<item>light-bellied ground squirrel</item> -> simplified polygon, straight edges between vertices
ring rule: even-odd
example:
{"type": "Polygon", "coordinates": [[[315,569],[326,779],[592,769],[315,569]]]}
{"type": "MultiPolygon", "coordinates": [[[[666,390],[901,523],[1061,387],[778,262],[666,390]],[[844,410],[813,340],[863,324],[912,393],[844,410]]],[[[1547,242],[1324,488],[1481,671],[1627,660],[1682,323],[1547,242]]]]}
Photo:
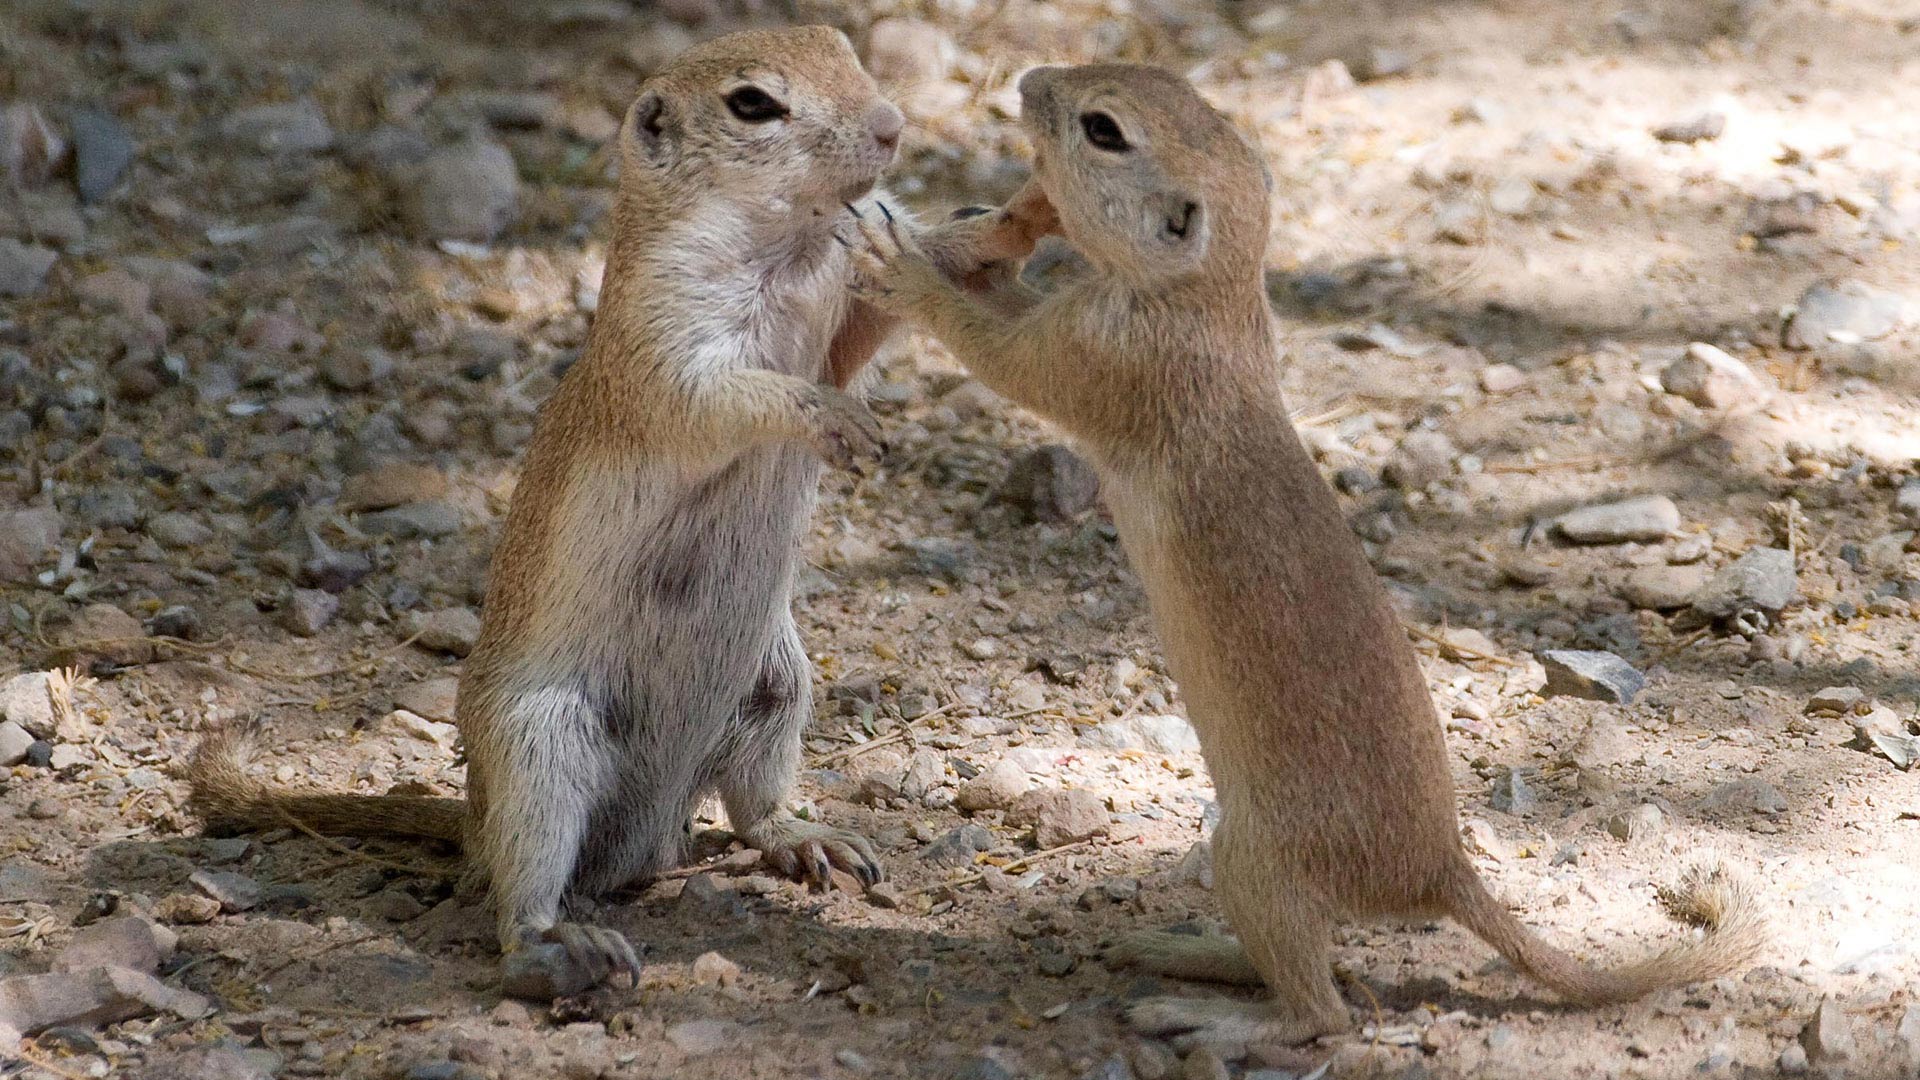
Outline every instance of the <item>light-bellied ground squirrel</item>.
{"type": "Polygon", "coordinates": [[[1445,745],[1421,668],[1384,591],[1292,427],[1281,394],[1277,340],[1262,281],[1270,180],[1255,150],[1181,78],[1148,67],[1039,68],[1022,77],[1023,124],[1036,146],[1035,178],[1088,270],[1010,318],[951,288],[911,240],[867,214],[859,249],[863,296],[923,324],[987,385],[1056,423],[1083,446],[1098,470],[1126,551],[1140,576],[1218,791],[1222,817],[1213,841],[1217,890],[1237,938],[1140,934],[1117,945],[1111,956],[1171,975],[1267,984],[1270,1004],[1159,997],[1136,1005],[1131,1018],[1144,1029],[1239,1041],[1297,1041],[1347,1028],[1350,1019],[1331,975],[1329,946],[1335,919],[1446,915],[1460,921],[1520,968],[1577,1002],[1612,1002],[1723,973],[1752,957],[1765,936],[1751,893],[1718,873],[1696,873],[1670,897],[1677,912],[1709,927],[1705,936],[1633,966],[1598,971],[1538,939],[1486,890],[1461,846],[1445,745]]]}
{"type": "MultiPolygon", "coordinates": [[[[844,390],[895,322],[849,296],[850,256],[834,233],[892,160],[903,123],[837,29],[806,27],[737,33],[693,47],[643,86],[619,134],[621,173],[601,304],[585,352],[542,409],[489,578],[482,632],[461,679],[456,714],[469,766],[466,799],[371,797],[276,791],[243,771],[243,735],[217,734],[202,745],[191,769],[194,806],[216,826],[272,826],[291,818],[321,833],[417,835],[459,841],[495,904],[508,992],[535,998],[570,993],[639,966],[633,949],[618,931],[562,919],[563,909],[676,865],[698,800],[717,790],[735,833],[779,868],[825,884],[834,865],[872,882],[881,870],[862,836],[798,818],[786,807],[811,709],[810,666],[788,607],[799,548],[815,498],[821,457],[840,465],[879,455],[876,424],[844,390]]],[[[964,278],[1031,249],[1032,235],[1000,211],[957,218],[925,235],[943,265],[964,278]]]]}

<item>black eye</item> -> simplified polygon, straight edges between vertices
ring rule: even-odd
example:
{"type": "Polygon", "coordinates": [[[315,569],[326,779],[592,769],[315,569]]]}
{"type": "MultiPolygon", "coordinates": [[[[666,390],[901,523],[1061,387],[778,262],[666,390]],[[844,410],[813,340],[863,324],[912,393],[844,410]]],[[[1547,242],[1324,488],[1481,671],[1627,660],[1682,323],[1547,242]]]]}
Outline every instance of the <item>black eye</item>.
{"type": "Polygon", "coordinates": [[[726,95],[725,102],[730,112],[741,121],[757,124],[783,118],[788,115],[788,109],[777,100],[759,88],[751,86],[743,86],[726,95]]]}
{"type": "Polygon", "coordinates": [[[1116,121],[1108,113],[1095,111],[1082,114],[1079,119],[1084,132],[1089,142],[1099,149],[1117,153],[1129,151],[1130,146],[1116,121]]]}

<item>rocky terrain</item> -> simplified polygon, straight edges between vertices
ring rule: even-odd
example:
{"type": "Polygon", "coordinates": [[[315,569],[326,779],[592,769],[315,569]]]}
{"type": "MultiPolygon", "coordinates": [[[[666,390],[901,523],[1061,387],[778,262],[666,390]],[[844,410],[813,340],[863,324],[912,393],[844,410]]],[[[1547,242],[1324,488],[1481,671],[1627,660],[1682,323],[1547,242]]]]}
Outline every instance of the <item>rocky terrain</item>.
{"type": "Polygon", "coordinates": [[[1920,1076],[1920,621],[1920,4],[1912,0],[1525,0],[1197,3],[1190,0],[834,2],[338,0],[19,0],[0,9],[0,1034],[0,1075],[34,1078],[857,1078],[1189,1080],[1331,1077],[1920,1076]],[[1033,61],[1154,60],[1188,73],[1264,147],[1276,178],[1270,291],[1291,343],[1284,379],[1306,437],[1403,612],[1449,732],[1465,838],[1483,873],[1531,926],[1590,959],[1630,958],[1689,930],[1662,915],[1656,891],[1695,861],[1721,859],[1763,882],[1774,938],[1754,970],[1618,1008],[1563,1008],[1451,924],[1346,927],[1336,951],[1355,1032],[1305,1047],[1193,1044],[1130,1033],[1123,1008],[1145,994],[1237,994],[1106,969],[1100,947],[1130,929],[1217,925],[1207,847],[1213,795],[1143,603],[1082,464],[922,339],[885,353],[872,399],[892,449],[877,476],[828,478],[798,612],[818,673],[803,797],[810,812],[875,836],[891,880],[818,894],[767,874],[706,815],[698,864],[599,912],[648,950],[641,986],[535,1008],[500,997],[489,924],[445,851],[304,836],[203,837],[173,770],[208,725],[259,719],[265,774],[342,790],[459,793],[452,690],[477,628],[484,572],[537,406],[579,350],[597,301],[612,164],[602,148],[643,76],[688,43],[738,25],[801,20],[843,25],[912,119],[892,187],[928,210],[1006,197],[1025,175],[1011,79],[1033,61]]]}

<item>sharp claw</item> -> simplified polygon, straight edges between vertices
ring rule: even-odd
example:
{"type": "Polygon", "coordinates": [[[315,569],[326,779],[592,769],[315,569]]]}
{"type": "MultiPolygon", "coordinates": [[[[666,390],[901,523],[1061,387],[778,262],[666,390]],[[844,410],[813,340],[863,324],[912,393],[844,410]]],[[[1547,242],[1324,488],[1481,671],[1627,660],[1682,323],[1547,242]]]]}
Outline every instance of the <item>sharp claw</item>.
{"type": "Polygon", "coordinates": [[[850,251],[853,250],[851,243],[836,232],[831,234],[833,239],[844,248],[850,251]]]}
{"type": "Polygon", "coordinates": [[[887,221],[890,225],[894,222],[894,217],[889,208],[883,201],[878,201],[876,205],[887,221]]]}
{"type": "MultiPolygon", "coordinates": [[[[865,221],[860,210],[855,207],[850,201],[843,201],[843,206],[857,219],[865,221]]],[[[884,212],[884,205],[881,206],[884,212]]]]}

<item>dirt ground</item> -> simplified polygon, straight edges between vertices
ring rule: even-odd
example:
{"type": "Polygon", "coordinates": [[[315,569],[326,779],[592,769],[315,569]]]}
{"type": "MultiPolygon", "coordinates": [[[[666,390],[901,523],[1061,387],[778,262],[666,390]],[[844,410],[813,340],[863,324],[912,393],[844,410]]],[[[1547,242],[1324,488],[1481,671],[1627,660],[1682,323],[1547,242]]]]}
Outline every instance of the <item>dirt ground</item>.
{"type": "Polygon", "coordinates": [[[0,778],[0,980],[43,972],[84,922],[108,909],[150,915],[179,934],[159,976],[213,1006],[43,1033],[0,1074],[27,1077],[994,1078],[1920,1076],[1920,770],[1903,770],[1920,709],[1920,108],[1918,0],[1159,2],[615,3],[21,1],[1,11],[0,449],[0,677],[76,665],[45,739],[0,778]],[[842,24],[912,119],[893,189],[928,210],[1006,197],[1025,175],[1010,80],[1035,60],[1153,59],[1184,71],[1263,144],[1275,178],[1271,292],[1291,345],[1284,380],[1306,435],[1403,610],[1447,726],[1465,834],[1481,871],[1531,927],[1591,960],[1635,957],[1688,930],[1662,915],[1656,891],[1692,862],[1719,858],[1762,882],[1773,938],[1753,970],[1623,1007],[1565,1008],[1449,923],[1343,928],[1336,954],[1356,1030],[1309,1047],[1190,1046],[1131,1033],[1124,1006],[1149,993],[1237,994],[1107,969],[1100,948],[1130,929],[1217,925],[1206,855],[1213,792],[1186,730],[1137,584],[1098,509],[1042,522],[1005,485],[1012,464],[1051,436],[920,339],[887,352],[872,399],[892,450],[877,476],[827,478],[796,611],[818,671],[802,799],[814,814],[873,836],[892,880],[878,893],[808,893],[709,835],[702,868],[608,903],[598,915],[648,950],[642,985],[538,1010],[500,999],[487,914],[456,886],[454,858],[405,843],[202,837],[172,769],[209,724],[264,719],[260,768],[291,784],[458,793],[450,698],[533,410],[581,345],[596,297],[610,180],[601,147],[644,74],[686,43],[743,23],[842,24]],[[1607,650],[1648,679],[1629,704],[1549,691],[1541,652],[1607,650]],[[1672,500],[1620,542],[1571,543],[1560,514],[1636,494],[1672,500]],[[1736,559],[1771,547],[1792,566],[1724,607],[1707,601],[1736,559]],[[1091,791],[1098,821],[1030,820],[1025,788],[1091,791]]]}

